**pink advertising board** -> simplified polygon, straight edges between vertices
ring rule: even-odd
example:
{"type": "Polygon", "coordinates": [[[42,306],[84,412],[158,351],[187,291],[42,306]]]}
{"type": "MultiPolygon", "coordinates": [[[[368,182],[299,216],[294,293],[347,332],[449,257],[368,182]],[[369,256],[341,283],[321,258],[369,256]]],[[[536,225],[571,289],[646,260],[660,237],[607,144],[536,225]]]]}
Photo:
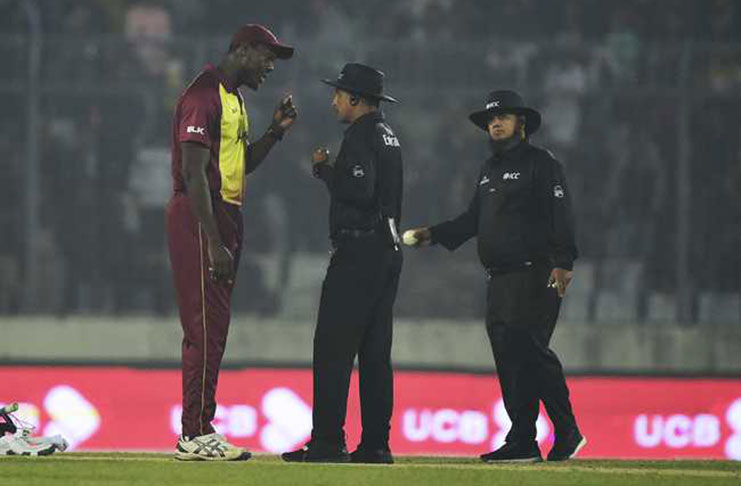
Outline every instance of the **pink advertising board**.
{"type": "MultiPolygon", "coordinates": [[[[589,441],[580,458],[712,458],[741,460],[741,379],[656,378],[640,377],[594,377],[570,377],[569,384],[579,424],[589,441]]],[[[173,451],[179,428],[180,402],[180,372],[172,369],[140,369],[121,367],[26,367],[0,366],[0,403],[21,402],[20,417],[37,427],[37,433],[47,435],[61,433],[71,442],[73,450],[138,450],[173,451]]],[[[394,453],[416,455],[476,455],[500,445],[509,425],[495,376],[456,373],[397,371],[395,375],[395,400],[391,444],[394,453]]],[[[221,371],[215,427],[231,441],[255,451],[278,453],[301,446],[311,433],[311,370],[259,368],[221,371]]],[[[347,424],[348,446],[352,448],[359,438],[359,409],[356,376],[352,377],[347,424]]],[[[545,454],[553,442],[553,428],[542,413],[538,423],[538,439],[545,454]]]]}

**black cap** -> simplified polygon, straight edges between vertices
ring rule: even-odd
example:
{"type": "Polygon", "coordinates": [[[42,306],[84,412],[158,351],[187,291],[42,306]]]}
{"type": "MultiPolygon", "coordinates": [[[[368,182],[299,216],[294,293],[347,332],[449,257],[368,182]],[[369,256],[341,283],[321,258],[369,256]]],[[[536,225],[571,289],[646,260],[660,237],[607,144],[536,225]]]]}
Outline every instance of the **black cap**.
{"type": "Polygon", "coordinates": [[[525,128],[525,132],[529,135],[537,131],[541,124],[541,116],[539,112],[525,105],[523,98],[516,92],[508,90],[496,90],[489,93],[484,110],[477,111],[469,115],[469,119],[480,128],[488,131],[488,125],[494,115],[504,113],[510,113],[526,117],[525,128]]]}
{"type": "Polygon", "coordinates": [[[336,80],[323,79],[322,82],[347,92],[380,100],[391,102],[399,102],[396,99],[383,92],[383,83],[384,73],[376,69],[369,66],[357,63],[348,63],[343,68],[339,76],[336,80]]]}

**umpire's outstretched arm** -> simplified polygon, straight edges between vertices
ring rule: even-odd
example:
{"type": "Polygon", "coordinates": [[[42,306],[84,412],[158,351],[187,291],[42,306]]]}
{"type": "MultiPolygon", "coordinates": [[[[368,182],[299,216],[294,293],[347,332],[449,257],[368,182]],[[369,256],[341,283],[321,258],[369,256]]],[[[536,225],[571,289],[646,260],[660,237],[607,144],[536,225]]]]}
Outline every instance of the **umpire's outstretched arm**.
{"type": "Polygon", "coordinates": [[[429,228],[430,234],[430,243],[434,244],[438,243],[451,251],[456,249],[471,238],[477,235],[478,230],[479,210],[479,199],[478,192],[476,189],[469,205],[465,212],[453,219],[436,225],[429,228]]]}

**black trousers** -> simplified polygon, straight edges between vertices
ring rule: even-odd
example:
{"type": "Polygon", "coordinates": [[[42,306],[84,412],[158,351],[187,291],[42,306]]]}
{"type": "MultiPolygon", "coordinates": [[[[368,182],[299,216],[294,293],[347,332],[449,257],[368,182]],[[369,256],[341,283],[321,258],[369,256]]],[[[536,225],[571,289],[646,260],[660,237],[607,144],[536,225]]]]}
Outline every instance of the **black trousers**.
{"type": "Polygon", "coordinates": [[[556,290],[546,286],[551,269],[550,265],[542,264],[523,268],[516,271],[490,275],[488,286],[486,327],[495,361],[505,407],[513,425],[506,438],[507,443],[526,443],[536,440],[536,422],[539,412],[539,400],[543,401],[547,412],[554,425],[556,438],[567,436],[569,432],[577,427],[569,398],[569,392],[559,359],[548,346],[556,323],[561,302],[556,290]]]}
{"type": "Polygon", "coordinates": [[[393,403],[393,381],[391,361],[392,329],[392,309],[396,296],[402,264],[402,254],[382,236],[374,234],[355,238],[348,238],[338,243],[332,256],[323,285],[314,340],[313,368],[314,396],[312,439],[333,445],[344,444],[344,433],[349,385],[354,359],[358,355],[362,430],[361,442],[367,446],[376,448],[387,447],[393,403]]]}

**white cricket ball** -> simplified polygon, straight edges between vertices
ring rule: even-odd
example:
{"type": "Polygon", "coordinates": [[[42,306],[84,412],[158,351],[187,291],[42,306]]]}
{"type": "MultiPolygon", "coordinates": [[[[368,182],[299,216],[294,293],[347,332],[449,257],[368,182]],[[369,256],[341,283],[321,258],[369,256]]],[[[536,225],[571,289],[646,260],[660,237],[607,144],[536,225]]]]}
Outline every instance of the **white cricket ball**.
{"type": "Polygon", "coordinates": [[[412,246],[416,244],[417,244],[418,240],[414,231],[412,230],[408,230],[403,233],[402,238],[403,243],[408,246],[412,246]]]}

